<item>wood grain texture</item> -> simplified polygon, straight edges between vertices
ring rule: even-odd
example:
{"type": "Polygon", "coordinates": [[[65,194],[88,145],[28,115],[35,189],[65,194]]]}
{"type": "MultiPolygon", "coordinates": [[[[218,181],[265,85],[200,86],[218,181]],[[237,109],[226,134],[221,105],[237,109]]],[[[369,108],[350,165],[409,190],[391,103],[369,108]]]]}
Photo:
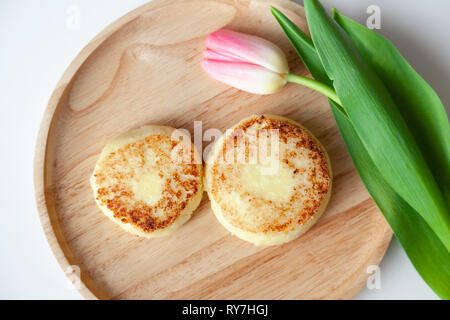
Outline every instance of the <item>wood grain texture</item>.
{"type": "Polygon", "coordinates": [[[102,32],[86,46],[64,73],[51,98],[41,124],[35,156],[35,182],[37,203],[43,227],[51,247],[63,270],[72,265],[79,266],[81,271],[81,293],[87,298],[138,299],[178,298],[185,299],[317,299],[352,298],[367,280],[367,266],[379,264],[392,236],[390,229],[366,191],[355,170],[341,138],[325,98],[309,89],[290,83],[277,94],[266,96],[247,94],[208,78],[202,71],[200,65],[205,37],[211,32],[224,27],[261,36],[277,44],[286,52],[292,71],[304,75],[308,74],[270,13],[268,4],[274,4],[306,31],[306,25],[303,7],[286,0],[269,1],[259,0],[236,1],[230,0],[165,0],[152,2],[125,15],[102,32]],[[194,120],[203,120],[203,131],[212,128],[224,129],[253,113],[271,113],[289,117],[309,128],[329,152],[334,174],[333,194],[327,212],[312,229],[300,238],[285,245],[265,248],[257,247],[231,236],[214,218],[206,195],[191,220],[169,238],[141,239],[124,232],[101,213],[95,204],[89,184],[89,178],[101,149],[108,140],[128,130],[147,124],[159,124],[192,130],[194,120]]]}

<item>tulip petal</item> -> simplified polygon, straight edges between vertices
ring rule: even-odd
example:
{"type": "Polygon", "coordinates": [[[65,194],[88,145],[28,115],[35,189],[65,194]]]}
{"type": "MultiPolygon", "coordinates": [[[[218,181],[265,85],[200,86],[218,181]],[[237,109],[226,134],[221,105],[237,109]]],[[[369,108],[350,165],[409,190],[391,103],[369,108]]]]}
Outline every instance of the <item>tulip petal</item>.
{"type": "Polygon", "coordinates": [[[244,61],[240,58],[236,56],[234,56],[230,54],[227,55],[216,52],[210,49],[207,49],[203,51],[203,54],[205,59],[221,61],[236,62],[250,62],[248,61],[244,61]]]}
{"type": "Polygon", "coordinates": [[[256,94],[270,94],[278,91],[286,84],[286,80],[279,74],[260,66],[252,64],[212,60],[205,59],[202,63],[202,66],[205,72],[213,78],[224,83],[244,91],[256,94]]]}
{"type": "Polygon", "coordinates": [[[220,54],[224,56],[240,58],[242,62],[247,62],[262,66],[270,70],[283,74],[288,73],[289,71],[287,60],[282,50],[274,44],[266,40],[259,37],[238,32],[230,30],[222,29],[210,34],[206,40],[206,45],[207,49],[220,54]]]}

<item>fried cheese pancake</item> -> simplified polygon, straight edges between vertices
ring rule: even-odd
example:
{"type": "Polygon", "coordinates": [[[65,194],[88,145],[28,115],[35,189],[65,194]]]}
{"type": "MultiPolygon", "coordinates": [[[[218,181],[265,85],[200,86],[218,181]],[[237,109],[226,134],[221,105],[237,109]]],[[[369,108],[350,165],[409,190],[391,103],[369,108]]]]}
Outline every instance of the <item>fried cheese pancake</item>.
{"type": "Polygon", "coordinates": [[[187,221],[199,204],[203,194],[203,167],[197,151],[190,140],[187,145],[192,146],[188,155],[189,161],[183,161],[173,155],[181,154],[180,142],[173,139],[172,135],[174,128],[162,126],[144,126],[113,139],[104,148],[97,162],[90,180],[96,202],[103,213],[127,231],[136,235],[149,238],[165,236],[170,234],[187,221]]]}
{"type": "Polygon", "coordinates": [[[208,156],[205,172],[205,184],[214,214],[223,226],[234,235],[256,245],[277,245],[293,240],[305,232],[317,221],[324,211],[330,199],[332,179],[330,162],[326,151],[317,139],[306,129],[292,120],[279,116],[269,115],[255,116],[243,120],[226,132],[213,146],[208,156]],[[262,155],[269,155],[266,160],[262,155]]]}

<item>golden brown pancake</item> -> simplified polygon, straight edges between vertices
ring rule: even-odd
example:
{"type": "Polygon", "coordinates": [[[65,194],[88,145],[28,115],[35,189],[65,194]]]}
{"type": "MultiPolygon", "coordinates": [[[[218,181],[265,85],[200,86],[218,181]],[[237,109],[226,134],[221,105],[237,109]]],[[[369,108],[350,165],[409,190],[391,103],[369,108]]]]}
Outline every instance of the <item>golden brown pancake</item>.
{"type": "Polygon", "coordinates": [[[170,234],[188,220],[199,204],[203,193],[203,168],[198,154],[190,140],[186,145],[191,146],[191,150],[184,159],[176,156],[182,155],[182,142],[171,137],[175,129],[170,127],[160,126],[146,126],[127,133],[109,142],[103,150],[96,164],[94,172],[91,178],[91,184],[96,202],[104,214],[130,233],[148,238],[164,236],[170,234]]]}
{"type": "Polygon", "coordinates": [[[293,240],[306,231],[317,221],[324,211],[330,198],[332,181],[330,163],[326,152],[318,140],[306,129],[292,120],[279,116],[269,115],[255,116],[243,120],[229,130],[216,142],[208,156],[205,173],[206,187],[214,214],[225,228],[237,237],[257,245],[272,245],[284,243],[293,240]],[[258,153],[263,144],[259,138],[266,135],[267,149],[265,154],[274,155],[269,162],[258,153]],[[274,140],[269,139],[269,132],[273,132],[274,140]],[[229,150],[235,150],[230,158],[229,150]],[[230,163],[226,158],[235,160],[230,163]]]}

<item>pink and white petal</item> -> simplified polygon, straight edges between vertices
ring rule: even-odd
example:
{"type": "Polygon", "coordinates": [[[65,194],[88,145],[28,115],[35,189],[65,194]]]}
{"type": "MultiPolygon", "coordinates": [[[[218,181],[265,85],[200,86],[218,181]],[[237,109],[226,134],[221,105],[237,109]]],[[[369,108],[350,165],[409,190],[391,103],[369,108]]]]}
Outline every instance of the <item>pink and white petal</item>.
{"type": "Polygon", "coordinates": [[[269,94],[274,93],[281,89],[286,83],[285,79],[277,73],[260,66],[246,63],[225,62],[205,59],[202,63],[202,67],[205,72],[213,78],[224,83],[244,91],[256,94],[269,94]]]}
{"type": "Polygon", "coordinates": [[[205,59],[221,61],[236,62],[242,62],[242,60],[238,57],[228,54],[228,55],[220,53],[214,51],[209,49],[205,49],[203,52],[203,55],[205,59]]]}
{"type": "Polygon", "coordinates": [[[240,57],[243,61],[249,62],[263,66],[275,72],[282,73],[288,73],[289,71],[287,60],[282,50],[274,44],[262,38],[255,36],[230,30],[223,29],[211,33],[206,40],[206,47],[211,50],[226,55],[231,55],[236,57],[240,57]]]}

